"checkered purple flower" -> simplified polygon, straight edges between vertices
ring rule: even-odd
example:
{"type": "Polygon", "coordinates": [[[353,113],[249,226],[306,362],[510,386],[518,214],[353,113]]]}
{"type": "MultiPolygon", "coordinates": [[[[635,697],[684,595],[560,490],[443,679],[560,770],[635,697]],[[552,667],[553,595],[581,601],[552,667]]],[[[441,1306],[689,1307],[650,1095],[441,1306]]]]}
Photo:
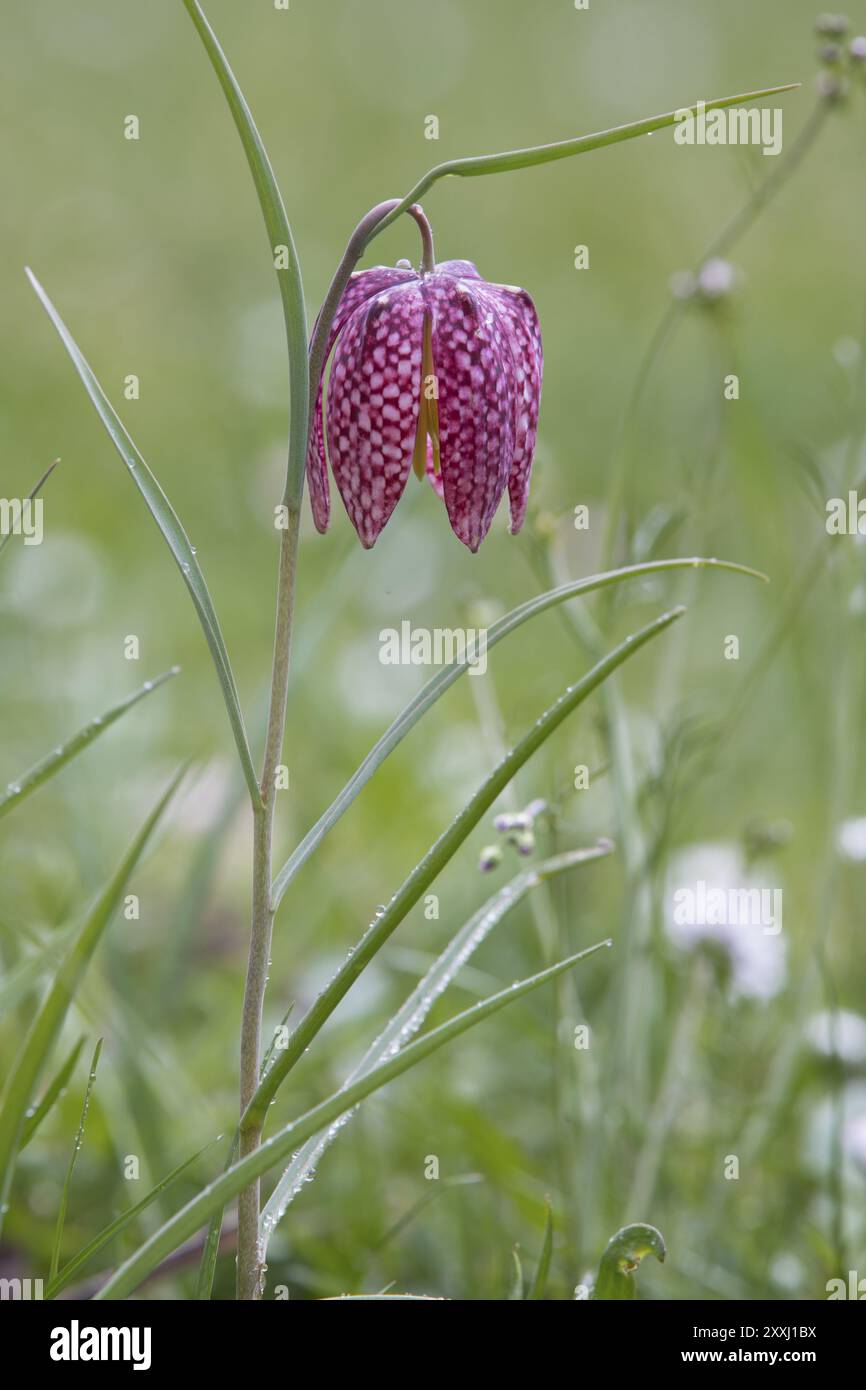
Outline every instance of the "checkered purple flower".
{"type": "Polygon", "coordinates": [[[322,375],[311,426],[307,471],[315,525],[323,533],[329,524],[330,498],[325,447],[342,500],[364,546],[371,547],[388,521],[413,469],[418,477],[427,476],[444,502],[454,534],[474,553],[484,539],[506,487],[509,494],[511,532],[518,532],[525,518],[536,435],[542,376],[542,345],[537,313],[526,290],[485,282],[470,261],[446,261],[427,272],[401,267],[377,267],[352,275],[335,315],[325,356],[334,355],[326,394],[322,375]]]}

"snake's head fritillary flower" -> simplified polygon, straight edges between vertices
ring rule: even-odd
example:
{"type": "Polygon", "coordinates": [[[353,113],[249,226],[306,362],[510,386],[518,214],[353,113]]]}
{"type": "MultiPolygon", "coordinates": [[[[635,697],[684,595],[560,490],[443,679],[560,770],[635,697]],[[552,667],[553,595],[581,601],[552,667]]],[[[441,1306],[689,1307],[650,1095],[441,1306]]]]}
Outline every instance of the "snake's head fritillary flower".
{"type": "Polygon", "coordinates": [[[511,532],[519,531],[525,516],[537,427],[542,375],[542,346],[537,314],[527,291],[484,281],[469,261],[446,261],[429,270],[414,271],[405,263],[358,272],[351,277],[335,315],[326,354],[334,356],[326,393],[323,370],[312,420],[307,470],[314,520],[320,532],[329,526],[330,500],[325,445],[342,500],[364,546],[371,547],[390,518],[413,468],[419,479],[427,475],[444,504],[454,533],[474,553],[484,539],[506,487],[509,494],[511,532]]]}

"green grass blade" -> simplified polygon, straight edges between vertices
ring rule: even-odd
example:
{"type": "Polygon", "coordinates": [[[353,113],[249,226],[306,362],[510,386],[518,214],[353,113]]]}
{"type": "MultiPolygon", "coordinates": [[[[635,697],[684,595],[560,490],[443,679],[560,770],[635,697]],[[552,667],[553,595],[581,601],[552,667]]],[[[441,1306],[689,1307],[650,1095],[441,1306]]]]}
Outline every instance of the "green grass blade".
{"type": "Polygon", "coordinates": [[[252,1128],[263,1123],[270,1103],[284,1079],[359,976],[522,766],[561,724],[607,677],[646,644],[665,630],[686,611],[682,607],[665,614],[626,639],[600,661],[582,679],[568,689],[549,707],[515,748],[509,750],[456,817],[406,879],[383,912],[371,923],[361,940],[306,1013],[259,1086],[244,1115],[244,1123],[252,1128]]]}
{"type": "Polygon", "coordinates": [[[193,547],[169,500],[133,442],[107,398],[93,372],[46,292],[29,268],[27,275],[62,342],[106,430],[159,529],[179,569],[191,597],[213,659],[245,778],[254,804],[260,805],[260,793],[253,765],[238,694],[227,651],[212,600],[193,547]]]}
{"type": "Polygon", "coordinates": [[[175,667],[152,680],[145,682],[143,686],[111,709],[91,720],[65,743],[57,748],[8,785],[0,798],[0,818],[22,802],[92,743],[103,732],[143,699],[178,673],[180,668],[175,667]]]}
{"type": "Polygon", "coordinates": [[[282,1029],[286,1027],[294,1009],[295,1001],[291,1001],[280,1023],[274,1033],[261,1062],[260,1074],[263,1076],[269,1069],[271,1065],[275,1054],[277,1050],[277,1039],[282,1029]]]}
{"type": "MultiPolygon", "coordinates": [[[[207,1301],[211,1298],[218,1257],[224,1208],[220,1206],[211,1216],[197,1276],[195,1297],[197,1301],[207,1301]]],[[[238,1135],[234,1138],[224,1170],[228,1170],[236,1161],[238,1149],[238,1135]]]]}
{"type": "MultiPolygon", "coordinates": [[[[591,848],[567,852],[538,863],[515,877],[491,896],[454,936],[347,1078],[344,1087],[372,1070],[405,1045],[421,1027],[434,1004],[494,929],[534,888],[571,869],[609,854],[613,847],[608,841],[591,848]]],[[[322,1155],[341,1131],[333,1127],[301,1146],[274,1188],[262,1211],[260,1236],[265,1253],[270,1236],[295,1196],[312,1177],[322,1155]]]]}
{"type": "Polygon", "coordinates": [[[18,1005],[38,984],[42,977],[48,973],[62,957],[75,931],[74,925],[57,929],[40,950],[26,959],[5,979],[0,987],[0,1017],[10,1009],[18,1005]]]}
{"type": "MultiPolygon", "coordinates": [[[[698,102],[686,107],[573,139],[489,155],[451,160],[436,166],[421,178],[401,202],[370,232],[366,244],[422,197],[439,180],[447,176],[473,177],[517,170],[567,158],[652,133],[675,124],[681,111],[698,112],[698,102]]],[[[716,99],[709,99],[703,104],[706,111],[742,106],[799,88],[801,83],[791,83],[716,99]]]]}
{"type": "MultiPolygon", "coordinates": [[[[38,495],[45,483],[59,464],[60,459],[56,459],[48,467],[31,490],[27,498],[28,502],[34,500],[38,495]]],[[[12,532],[0,535],[0,554],[10,539],[12,532]]]]}
{"type": "Polygon", "coordinates": [[[272,259],[276,256],[275,247],[286,247],[286,267],[276,269],[284,317],[289,361],[290,397],[290,451],[284,501],[296,509],[300,504],[303,490],[309,407],[309,378],[306,315],[300,265],[284,204],[271,164],[250,110],[226,57],[197,0],[184,0],[184,4],[197,31],[213,67],[230,109],[249,165],[267,231],[272,259]]]}
{"type": "Polygon", "coordinates": [[[174,778],[136,836],[116,872],[100,894],[86,917],[37,1012],[20,1052],[8,1076],[0,1104],[0,1224],[8,1200],[15,1160],[27,1110],[52,1047],[93,954],[121,898],[125,885],[138,862],[153,831],[184,773],[184,768],[174,778]]]}
{"type": "Polygon", "coordinates": [[[546,1202],[546,1213],[545,1230],[541,1253],[535,1275],[527,1295],[527,1300],[541,1300],[544,1296],[551,1262],[553,1245],[553,1212],[549,1197],[546,1202]]]}
{"type": "Polygon", "coordinates": [[[61,1292],[98,1252],[107,1245],[160,1197],[218,1141],[213,1140],[176,1166],[135,1205],[119,1215],[71,1258],[46,1286],[44,1294],[45,1299],[51,1299],[61,1292]]]}
{"type": "Polygon", "coordinates": [[[653,1254],[660,1262],[664,1262],[666,1255],[665,1241],[656,1227],[642,1223],[634,1223],[623,1228],[611,1238],[601,1258],[597,1280],[591,1296],[594,1300],[632,1301],[636,1295],[635,1272],[646,1255],[653,1254]]]}
{"type": "Polygon", "coordinates": [[[483,1174],[470,1172],[466,1174],[458,1174],[451,1177],[441,1177],[435,1184],[431,1184],[432,1190],[416,1200],[385,1232],[375,1243],[372,1248],[372,1253],[378,1255],[392,1242],[405,1231],[421,1212],[448,1192],[461,1187],[485,1183],[483,1174]]]}
{"type": "Polygon", "coordinates": [[[518,1246],[515,1244],[511,1249],[512,1265],[511,1281],[506,1301],[522,1301],[524,1297],[524,1275],[518,1246]]]}
{"type": "MultiPolygon", "coordinates": [[[[425,713],[468,668],[467,662],[455,661],[439,669],[401,712],[371,750],[336,798],[298,845],[276,876],[273,887],[274,905],[278,906],[295,875],[341,817],[384,761],[425,713]]],[[[712,558],[692,557],[653,561],[621,568],[561,585],[529,600],[504,616],[490,627],[487,634],[487,650],[532,618],[563,602],[627,580],[675,570],[695,568],[713,568],[766,581],[768,576],[749,567],[712,558]]]]}
{"type": "Polygon", "coordinates": [[[240,1191],[290,1155],[292,1151],[371,1094],[495,1012],[550,981],[612,944],[605,940],[487,998],[412,1042],[408,1047],[345,1090],[341,1090],[280,1130],[255,1151],[227,1169],[163,1226],[121,1266],[97,1294],[98,1299],[125,1299],[162,1260],[196,1232],[240,1191]]]}
{"type": "Polygon", "coordinates": [[[74,1046],[67,1058],[47,1088],[42,1099],[26,1117],[19,1144],[19,1151],[23,1150],[31,1140],[39,1126],[56,1103],[64,1094],[84,1042],[83,1035],[74,1046]]]}
{"type": "Polygon", "coordinates": [[[50,1263],[49,1280],[53,1280],[57,1274],[69,1194],[76,1161],[82,1145],[87,1115],[99,1060],[104,1040],[100,1038],[97,1042],[92,1059],[84,1096],[80,1119],[61,1194],[50,1263]]]}

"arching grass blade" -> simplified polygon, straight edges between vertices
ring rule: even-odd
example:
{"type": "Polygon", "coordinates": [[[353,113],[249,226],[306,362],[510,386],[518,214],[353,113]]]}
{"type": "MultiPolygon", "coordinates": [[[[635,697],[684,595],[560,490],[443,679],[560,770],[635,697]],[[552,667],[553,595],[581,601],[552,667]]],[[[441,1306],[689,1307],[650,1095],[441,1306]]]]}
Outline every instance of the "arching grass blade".
{"type": "Polygon", "coordinates": [[[92,1059],[85,1090],[80,1119],[61,1194],[50,1263],[49,1279],[53,1280],[57,1273],[70,1188],[75,1166],[82,1144],[90,1100],[104,1039],[100,1038],[97,1042],[92,1059]]]}
{"type": "Polygon", "coordinates": [[[263,1123],[270,1103],[284,1079],[356,980],[447,863],[515,774],[572,712],[623,663],[682,616],[686,609],[678,608],[663,615],[624,640],[546,710],[520,742],[505,755],[445,831],[409,875],[383,912],[372,922],[358,944],[308,1010],[260,1084],[242,1119],[242,1125],[254,1128],[263,1123]]]}
{"type": "MultiPolygon", "coordinates": [[[[515,877],[491,896],[455,935],[347,1078],[346,1086],[369,1072],[406,1044],[421,1027],[434,1004],[499,923],[536,887],[573,868],[609,854],[613,847],[608,841],[591,848],[567,852],[538,863],[515,877]]],[[[270,1236],[291,1202],[313,1175],[322,1155],[341,1131],[333,1127],[308,1142],[299,1149],[276,1185],[262,1211],[260,1236],[265,1254],[270,1236]]]]}
{"type": "Polygon", "coordinates": [[[213,1213],[226,1205],[234,1196],[285,1158],[296,1148],[374,1092],[486,1018],[611,945],[611,941],[603,941],[497,993],[427,1033],[348,1088],[337,1093],[285,1127],[219,1176],[137,1250],[117,1271],[96,1296],[100,1299],[125,1299],[158,1264],[187,1239],[199,1231],[213,1213]]]}
{"type": "Polygon", "coordinates": [[[51,1050],[92,956],[120,900],[125,886],[186,768],[175,776],[133,841],[116,872],[99,895],[72,943],[36,1015],[18,1056],[8,1076],[0,1104],[0,1224],[8,1200],[15,1160],[27,1110],[51,1050]]]}
{"type": "Polygon", "coordinates": [[[46,292],[33,273],[27,269],[28,278],[54,326],[106,430],[159,529],[180,571],[192,600],[210,650],[219,681],[245,779],[254,805],[260,804],[260,794],[252,760],[237,690],[227,651],[212,600],[193,547],[172,505],[112,407],[90,367],[46,292]]]}
{"type": "Polygon", "coordinates": [[[24,1149],[31,1140],[37,1129],[58,1100],[64,1094],[84,1042],[83,1035],[73,1047],[67,1058],[47,1088],[42,1099],[27,1117],[21,1133],[19,1151],[24,1149]]]}
{"type": "MultiPolygon", "coordinates": [[[[276,876],[273,887],[273,903],[278,906],[295,875],[341,817],[384,761],[426,712],[468,668],[468,662],[455,661],[439,669],[401,712],[371,750],[336,798],[298,845],[276,876]]],[[[654,574],[693,568],[717,569],[769,582],[766,575],[750,567],[713,558],[689,557],[645,562],[563,584],[525,602],[491,625],[487,633],[486,646],[487,650],[532,618],[570,599],[582,596],[632,578],[647,577],[654,574]]]]}
{"type": "Polygon", "coordinates": [[[176,1166],[137,1203],[117,1217],[69,1260],[45,1288],[44,1297],[49,1300],[62,1291],[96,1254],[108,1244],[164,1193],[208,1151],[219,1140],[213,1140],[176,1166]]]}
{"type": "Polygon", "coordinates": [[[179,673],[180,668],[175,667],[152,680],[146,681],[141,688],[107,711],[91,720],[65,743],[46,756],[27,771],[9,783],[0,798],[0,819],[64,767],[70,761],[89,746],[103,732],[148,695],[179,673]]]}

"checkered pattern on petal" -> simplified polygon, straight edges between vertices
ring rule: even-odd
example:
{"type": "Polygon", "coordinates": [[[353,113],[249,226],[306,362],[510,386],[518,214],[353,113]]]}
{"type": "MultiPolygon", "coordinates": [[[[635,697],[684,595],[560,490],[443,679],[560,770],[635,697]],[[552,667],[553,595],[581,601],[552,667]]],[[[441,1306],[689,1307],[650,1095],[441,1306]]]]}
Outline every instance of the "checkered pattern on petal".
{"type": "Polygon", "coordinates": [[[350,316],[366,301],[390,287],[418,279],[414,271],[394,267],[378,266],[352,275],[340,301],[329,335],[322,372],[311,416],[309,441],[307,455],[307,476],[314,522],[320,533],[327,530],[330,514],[330,491],[328,482],[323,423],[323,395],[327,361],[337,338],[350,316]]]}
{"type": "Polygon", "coordinates": [[[372,547],[404,490],[412,460],[419,414],[423,341],[424,302],[418,283],[406,283],[384,291],[367,300],[351,314],[337,340],[326,400],[326,431],[331,465],[343,502],[365,548],[372,547]]]}
{"type": "Polygon", "coordinates": [[[437,384],[440,454],[445,505],[455,534],[471,551],[476,551],[488,530],[507,483],[514,450],[514,364],[507,338],[509,321],[499,313],[496,302],[487,298],[478,281],[470,277],[454,278],[440,270],[422,279],[421,292],[431,316],[433,365],[437,384]]]}
{"type": "Polygon", "coordinates": [[[456,259],[438,263],[436,267],[436,272],[454,278],[481,280],[481,277],[475,265],[471,261],[456,259]]]}
{"type": "Polygon", "coordinates": [[[514,454],[508,480],[510,511],[510,529],[513,534],[521,529],[525,518],[536,439],[542,382],[543,360],[540,326],[533,301],[525,289],[484,283],[483,292],[493,302],[508,325],[507,339],[513,363],[513,396],[515,423],[514,454]]]}

